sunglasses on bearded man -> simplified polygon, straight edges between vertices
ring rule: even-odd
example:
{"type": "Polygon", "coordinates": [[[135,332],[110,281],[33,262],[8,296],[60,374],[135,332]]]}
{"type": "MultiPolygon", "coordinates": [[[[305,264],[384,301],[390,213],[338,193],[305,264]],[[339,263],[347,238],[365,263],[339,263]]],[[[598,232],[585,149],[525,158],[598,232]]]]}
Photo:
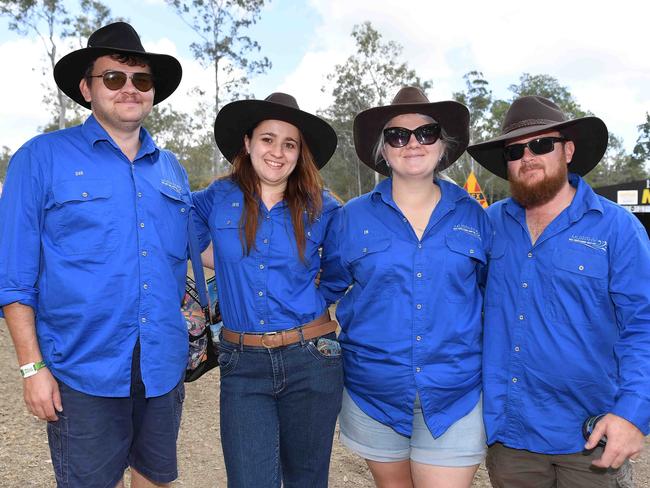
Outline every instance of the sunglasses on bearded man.
{"type": "Polygon", "coordinates": [[[554,150],[554,144],[557,142],[565,142],[569,140],[562,137],[541,137],[524,143],[512,144],[504,147],[503,151],[504,157],[506,161],[515,161],[520,159],[523,157],[525,148],[528,147],[531,152],[535,155],[541,155],[549,153],[554,150]]]}
{"type": "Polygon", "coordinates": [[[120,71],[110,70],[112,71],[107,71],[100,75],[91,75],[86,78],[102,78],[105,87],[113,91],[119,90],[126,84],[127,78],[131,79],[133,86],[139,91],[146,92],[152,89],[154,85],[153,75],[149,73],[143,72],[127,73],[120,71]]]}
{"type": "Polygon", "coordinates": [[[429,145],[433,144],[439,139],[441,131],[440,125],[436,123],[429,123],[412,130],[400,127],[391,127],[384,129],[383,133],[384,137],[384,141],[394,148],[398,148],[406,146],[410,139],[412,133],[415,137],[419,144],[424,145],[429,145]]]}

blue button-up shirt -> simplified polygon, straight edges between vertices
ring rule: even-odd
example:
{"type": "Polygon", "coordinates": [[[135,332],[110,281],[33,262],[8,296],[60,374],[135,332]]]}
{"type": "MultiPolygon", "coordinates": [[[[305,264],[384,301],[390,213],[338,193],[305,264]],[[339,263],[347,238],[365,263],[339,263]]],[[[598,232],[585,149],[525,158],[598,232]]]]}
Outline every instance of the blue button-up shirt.
{"type": "Polygon", "coordinates": [[[482,303],[481,278],[491,237],[491,229],[485,211],[463,189],[445,181],[437,181],[442,195],[420,240],[392,198],[392,180],[383,181],[370,193],[348,202],[338,214],[325,243],[326,249],[336,249],[324,263],[321,286],[328,301],[334,301],[353,283],[351,288],[339,302],[336,314],[341,326],[340,340],[344,354],[345,385],[356,404],[368,415],[404,435],[411,435],[415,396],[418,392],[427,426],[435,438],[442,435],[451,424],[471,411],[479,400],[481,388],[481,317],[482,303]]]}
{"type": "Polygon", "coordinates": [[[244,207],[244,196],[238,185],[229,180],[218,180],[206,189],[192,194],[198,218],[196,223],[204,248],[208,244],[210,236],[213,243],[215,272],[220,308],[225,328],[241,332],[271,332],[296,327],[311,321],[320,316],[326,309],[325,300],[314,282],[320,268],[319,250],[334,210],[341,205],[327,192],[323,192],[323,211],[313,224],[305,224],[305,261],[300,261],[289,209],[285,201],[281,201],[269,210],[261,203],[255,245],[246,256],[240,237],[240,222],[244,207]]]}
{"type": "Polygon", "coordinates": [[[42,355],[53,374],[72,388],[96,396],[127,397],[130,393],[132,350],[140,338],[142,376],[147,396],[158,396],[171,390],[181,380],[187,361],[187,331],[180,309],[186,269],[187,223],[191,201],[186,173],[172,154],[157,148],[145,129],[140,132],[141,148],[132,164],[92,115],[83,125],[38,136],[19,149],[11,160],[0,204],[0,306],[16,302],[32,307],[36,314],[36,330],[42,355]]]}
{"type": "Polygon", "coordinates": [[[510,198],[493,205],[488,210],[495,232],[486,293],[484,361],[484,414],[489,444],[500,441],[509,447],[549,454],[575,453],[583,450],[582,422],[590,415],[612,412],[634,423],[644,434],[648,434],[650,417],[650,246],[644,229],[632,214],[595,193],[578,175],[570,175],[570,182],[577,190],[571,204],[549,224],[535,244],[531,243],[523,208],[510,198]]]}

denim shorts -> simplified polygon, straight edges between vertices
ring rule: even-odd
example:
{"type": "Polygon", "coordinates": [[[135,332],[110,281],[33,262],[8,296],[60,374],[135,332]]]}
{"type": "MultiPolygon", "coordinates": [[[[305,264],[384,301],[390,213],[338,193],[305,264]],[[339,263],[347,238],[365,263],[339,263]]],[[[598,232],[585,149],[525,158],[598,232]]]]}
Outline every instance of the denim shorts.
{"type": "Polygon", "coordinates": [[[176,443],[179,429],[184,397],[184,385],[182,381],[170,392],[158,397],[146,398],[139,367],[139,347],[135,345],[132,372],[131,396],[126,398],[101,397],[89,395],[75,390],[58,381],[64,411],[58,414],[59,420],[47,424],[48,440],[58,488],[113,488],[123,476],[126,467],[130,466],[152,481],[159,483],[169,483],[177,477],[176,443]]]}
{"type": "Polygon", "coordinates": [[[368,460],[383,462],[396,462],[410,459],[416,462],[429,465],[451,467],[460,467],[478,465],[484,460],[486,453],[486,439],[482,417],[482,404],[481,399],[471,412],[454,423],[442,436],[434,439],[425,423],[419,401],[416,397],[414,412],[412,434],[410,438],[396,432],[390,427],[375,420],[362,411],[351,398],[345,389],[339,418],[341,442],[354,452],[368,460]]]}

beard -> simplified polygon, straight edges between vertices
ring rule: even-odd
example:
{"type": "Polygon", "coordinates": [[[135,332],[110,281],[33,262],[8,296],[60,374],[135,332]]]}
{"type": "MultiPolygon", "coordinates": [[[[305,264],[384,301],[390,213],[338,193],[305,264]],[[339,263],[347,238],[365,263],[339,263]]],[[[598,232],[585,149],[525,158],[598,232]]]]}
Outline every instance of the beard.
{"type": "Polygon", "coordinates": [[[522,207],[527,208],[538,206],[549,202],[554,198],[568,181],[568,166],[560,163],[558,171],[551,175],[545,174],[544,178],[540,181],[532,184],[515,178],[509,172],[509,181],[512,198],[518,202],[522,207]]]}

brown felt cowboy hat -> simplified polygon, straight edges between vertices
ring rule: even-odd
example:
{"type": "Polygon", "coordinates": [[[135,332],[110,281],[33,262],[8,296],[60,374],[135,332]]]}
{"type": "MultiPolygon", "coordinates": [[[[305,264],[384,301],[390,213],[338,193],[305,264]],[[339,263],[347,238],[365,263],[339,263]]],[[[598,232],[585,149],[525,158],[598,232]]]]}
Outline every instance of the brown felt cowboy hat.
{"type": "Polygon", "coordinates": [[[453,101],[430,102],[420,88],[408,86],[400,89],[394,98],[390,105],[371,108],[360,113],[355,117],[353,130],[355,147],[359,159],[370,168],[386,176],[390,174],[388,166],[384,160],[375,161],[375,146],[387,122],[395,116],[412,113],[420,114],[432,117],[457,144],[450,148],[446,156],[438,166],[437,170],[442,171],[456,161],[464,153],[469,141],[469,111],[463,104],[453,101]]]}
{"type": "Polygon", "coordinates": [[[58,61],[54,69],[54,78],[59,88],[73,100],[86,108],[90,109],[90,103],[85,100],[79,89],[79,84],[91,62],[104,55],[117,54],[133,55],[148,60],[154,79],[154,105],[162,101],[171,95],[180,83],[182,75],[182,69],[179,61],[169,55],[146,52],[137,33],[132,26],[124,22],[117,22],[102,27],[96,31],[88,38],[87,47],[71,52],[58,61]]]}
{"type": "Polygon", "coordinates": [[[231,163],[244,145],[244,136],[250,133],[254,127],[262,121],[272,119],[287,122],[297,127],[303,135],[319,169],[327,163],[335,151],[337,144],[337,137],[333,128],[324,120],[307,112],[300,110],[297,101],[293,96],[283,93],[275,92],[263,100],[240,100],[227,104],[219,111],[214,124],[214,134],[216,142],[222,154],[231,163]]]}
{"type": "Polygon", "coordinates": [[[506,113],[502,127],[501,135],[490,140],[472,145],[467,149],[471,156],[480,164],[494,174],[507,180],[507,164],[503,154],[503,149],[507,141],[542,132],[558,131],[566,138],[572,141],[576,147],[568,170],[582,176],[586,174],[596,166],[603,156],[607,148],[608,142],[608,131],[604,122],[596,117],[590,116],[569,120],[557,105],[548,99],[538,96],[525,96],[515,100],[506,113]]]}

